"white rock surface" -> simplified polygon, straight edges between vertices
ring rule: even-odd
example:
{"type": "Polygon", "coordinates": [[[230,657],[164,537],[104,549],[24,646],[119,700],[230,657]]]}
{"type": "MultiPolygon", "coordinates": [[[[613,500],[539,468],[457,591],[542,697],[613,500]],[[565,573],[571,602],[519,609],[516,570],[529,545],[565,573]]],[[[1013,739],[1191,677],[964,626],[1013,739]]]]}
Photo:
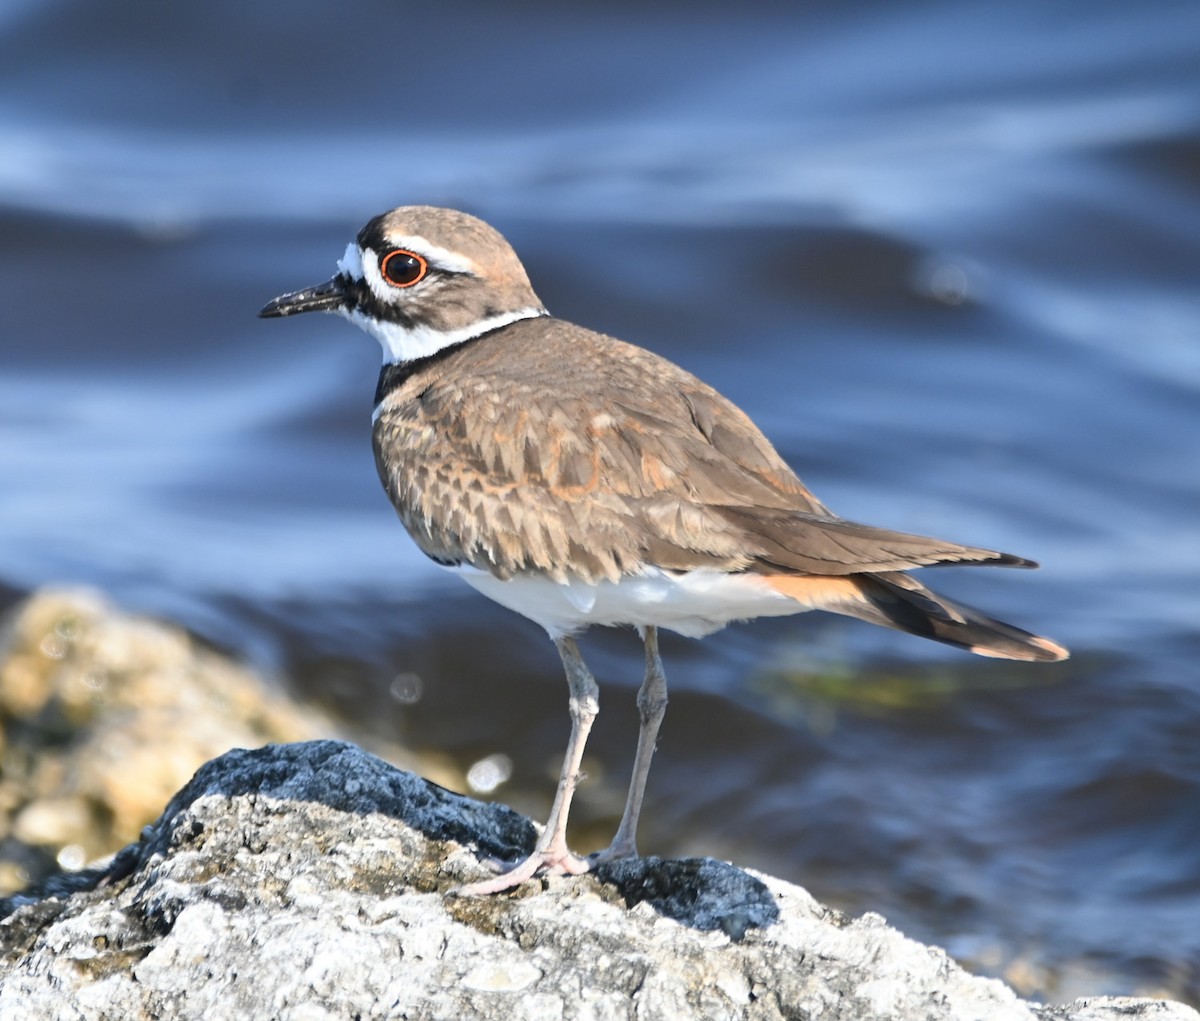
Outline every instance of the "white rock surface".
{"type": "Polygon", "coordinates": [[[339,742],[321,741],[229,753],[203,767],[138,843],[125,849],[100,870],[56,878],[38,892],[9,900],[0,929],[0,1019],[37,1019],[282,1019],[517,1019],[521,1021],[703,1019],[960,1019],[974,1021],[1018,1019],[1200,1021],[1192,1009],[1168,1001],[1097,999],[1048,1008],[1022,1001],[1003,983],[966,974],[940,950],[906,939],[874,914],[848,921],[795,886],[710,861],[629,861],[595,875],[530,884],[516,894],[483,899],[454,896],[452,887],[481,874],[478,856],[513,856],[534,840],[534,826],[503,806],[472,802],[339,742]]]}

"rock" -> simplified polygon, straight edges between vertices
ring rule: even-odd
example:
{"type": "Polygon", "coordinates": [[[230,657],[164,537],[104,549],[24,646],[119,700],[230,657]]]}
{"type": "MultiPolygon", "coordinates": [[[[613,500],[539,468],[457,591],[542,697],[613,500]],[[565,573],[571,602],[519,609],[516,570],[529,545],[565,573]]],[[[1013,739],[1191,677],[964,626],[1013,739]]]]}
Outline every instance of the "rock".
{"type": "Polygon", "coordinates": [[[202,767],[143,836],[100,868],[57,878],[2,905],[8,915],[0,926],[0,1017],[7,1019],[304,1019],[689,1019],[1089,1019],[1145,1018],[1199,1021],[1195,1011],[1166,1001],[1095,999],[1050,1009],[1023,1001],[1000,981],[970,976],[939,950],[908,940],[874,914],[851,920],[819,904],[798,887],[709,860],[623,862],[592,875],[531,883],[510,895],[476,899],[454,895],[454,886],[482,875],[481,857],[508,858],[528,850],[536,836],[533,824],[504,806],[470,801],[338,741],[317,741],[228,753],[202,767]]]}
{"type": "MultiPolygon", "coordinates": [[[[339,726],[313,708],[298,707],[256,673],[198,642],[179,627],[120,612],[94,591],[71,589],[38,592],[9,614],[0,638],[0,894],[8,893],[60,867],[77,868],[136,839],[142,827],[157,817],[165,801],[206,761],[233,747],[343,735],[339,726]]],[[[413,766],[419,763],[390,746],[388,756],[413,766]]]]}

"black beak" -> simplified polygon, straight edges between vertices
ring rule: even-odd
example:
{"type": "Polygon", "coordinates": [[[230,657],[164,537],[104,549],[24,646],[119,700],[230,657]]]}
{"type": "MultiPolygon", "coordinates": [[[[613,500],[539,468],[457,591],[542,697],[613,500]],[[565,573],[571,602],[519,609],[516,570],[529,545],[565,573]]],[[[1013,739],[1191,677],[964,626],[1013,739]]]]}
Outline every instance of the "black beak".
{"type": "Polygon", "coordinates": [[[258,316],[265,318],[283,317],[298,313],[314,311],[336,311],[344,307],[348,301],[344,278],[340,275],[320,285],[282,295],[272,300],[259,311],[258,316]]]}

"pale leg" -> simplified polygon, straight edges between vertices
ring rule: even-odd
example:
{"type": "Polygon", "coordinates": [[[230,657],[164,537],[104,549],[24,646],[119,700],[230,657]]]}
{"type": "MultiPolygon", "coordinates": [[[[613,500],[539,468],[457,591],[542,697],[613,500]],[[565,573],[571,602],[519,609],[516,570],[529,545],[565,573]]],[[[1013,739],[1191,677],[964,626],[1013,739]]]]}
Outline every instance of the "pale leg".
{"type": "Polygon", "coordinates": [[[464,886],[457,892],[465,894],[490,894],[514,888],[544,869],[554,874],[579,874],[588,871],[590,863],[572,853],[566,844],[566,828],[571,802],[580,778],[580,767],[587,739],[598,710],[598,686],[586,666],[573,639],[567,637],[555,641],[564,665],[570,692],[569,705],[572,727],[556,794],[546,826],[532,854],[512,869],[494,878],[464,886]]]}
{"type": "Polygon", "coordinates": [[[636,831],[648,775],[660,727],[668,702],[666,680],[658,650],[657,627],[645,626],[644,634],[646,671],[643,684],[637,696],[640,724],[635,763],[623,816],[614,839],[608,848],[593,856],[593,861],[605,861],[620,858],[637,856],[636,831]]]}

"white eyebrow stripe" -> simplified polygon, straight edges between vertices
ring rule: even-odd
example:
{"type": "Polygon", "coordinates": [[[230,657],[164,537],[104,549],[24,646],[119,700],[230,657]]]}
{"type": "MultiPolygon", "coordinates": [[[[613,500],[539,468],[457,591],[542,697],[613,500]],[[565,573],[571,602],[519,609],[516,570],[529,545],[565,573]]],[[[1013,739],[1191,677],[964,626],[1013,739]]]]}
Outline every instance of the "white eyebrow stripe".
{"type": "Polygon", "coordinates": [[[344,274],[351,279],[361,280],[364,276],[363,267],[360,251],[356,243],[351,241],[346,247],[344,254],[337,262],[339,273],[344,274]]]}
{"type": "Polygon", "coordinates": [[[400,236],[390,235],[386,238],[394,247],[409,250],[426,258],[431,265],[449,272],[478,275],[478,267],[476,263],[462,255],[433,244],[419,235],[406,235],[400,236]]]}

